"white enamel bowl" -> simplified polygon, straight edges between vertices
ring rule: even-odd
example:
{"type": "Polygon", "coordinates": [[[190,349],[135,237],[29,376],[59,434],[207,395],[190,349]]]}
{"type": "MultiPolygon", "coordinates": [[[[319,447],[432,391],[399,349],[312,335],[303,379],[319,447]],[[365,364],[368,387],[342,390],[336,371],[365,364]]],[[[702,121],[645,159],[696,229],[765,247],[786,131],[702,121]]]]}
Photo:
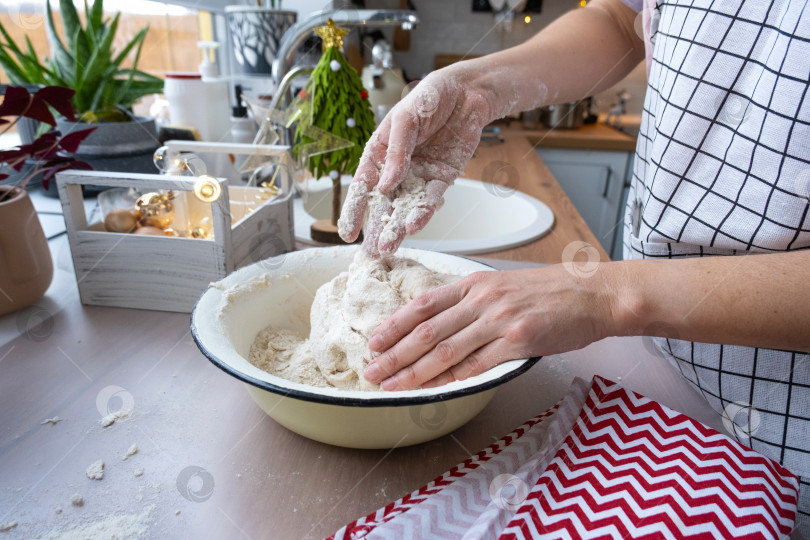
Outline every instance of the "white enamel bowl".
{"type": "MultiPolygon", "coordinates": [[[[192,335],[203,354],[224,372],[246,383],[248,391],[257,404],[278,423],[299,434],[324,443],[353,448],[379,449],[411,445],[435,439],[453,431],[477,415],[493,397],[498,386],[528,370],[538,359],[515,360],[497,366],[483,374],[438,388],[395,392],[367,392],[322,388],[291,382],[258,369],[247,360],[250,347],[256,335],[269,325],[297,330],[308,336],[309,329],[309,311],[316,289],[348,268],[358,248],[354,246],[307,249],[264,260],[238,270],[204,293],[195,306],[191,319],[192,335]],[[226,295],[229,299],[226,308],[222,308],[226,295]],[[236,285],[242,292],[234,291],[236,285]]],[[[461,274],[493,269],[485,265],[452,255],[412,249],[401,249],[399,255],[415,259],[431,269],[461,274]]]]}

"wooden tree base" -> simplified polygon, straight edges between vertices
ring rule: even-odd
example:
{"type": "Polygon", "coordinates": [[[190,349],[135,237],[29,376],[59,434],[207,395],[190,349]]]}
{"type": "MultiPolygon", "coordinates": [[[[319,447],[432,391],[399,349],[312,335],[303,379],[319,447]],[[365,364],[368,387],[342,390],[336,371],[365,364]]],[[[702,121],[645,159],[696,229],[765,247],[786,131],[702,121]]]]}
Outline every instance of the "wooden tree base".
{"type": "MultiPolygon", "coordinates": [[[[315,241],[322,243],[335,244],[347,244],[339,236],[337,226],[333,225],[330,219],[321,219],[311,225],[311,238],[315,241]]],[[[363,235],[361,230],[361,232],[357,239],[354,243],[362,242],[363,235]]]]}

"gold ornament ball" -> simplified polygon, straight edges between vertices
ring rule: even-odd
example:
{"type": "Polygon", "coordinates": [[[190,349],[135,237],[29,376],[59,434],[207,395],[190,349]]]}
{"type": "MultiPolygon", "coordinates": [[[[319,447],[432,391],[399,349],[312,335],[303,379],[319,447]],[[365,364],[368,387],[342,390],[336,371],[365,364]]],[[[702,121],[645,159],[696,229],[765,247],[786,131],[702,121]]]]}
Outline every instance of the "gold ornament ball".
{"type": "Polygon", "coordinates": [[[196,239],[206,239],[208,238],[208,234],[207,230],[203,227],[194,227],[191,232],[191,236],[196,239]]]}
{"type": "Polygon", "coordinates": [[[171,228],[167,228],[163,230],[164,235],[170,237],[175,237],[179,236],[177,232],[173,229],[171,228]]]}
{"type": "Polygon", "coordinates": [[[135,230],[134,234],[145,235],[161,236],[165,236],[164,230],[156,227],[150,226],[143,226],[135,230]]]}
{"type": "Polygon", "coordinates": [[[108,232],[125,233],[129,233],[136,229],[138,225],[138,221],[134,213],[125,209],[113,209],[105,216],[104,223],[105,228],[108,232]]]}
{"type": "Polygon", "coordinates": [[[135,211],[140,223],[144,226],[150,226],[165,229],[172,223],[174,216],[174,206],[172,201],[173,197],[171,193],[167,195],[153,192],[147,193],[138,198],[135,204],[135,211]]]}

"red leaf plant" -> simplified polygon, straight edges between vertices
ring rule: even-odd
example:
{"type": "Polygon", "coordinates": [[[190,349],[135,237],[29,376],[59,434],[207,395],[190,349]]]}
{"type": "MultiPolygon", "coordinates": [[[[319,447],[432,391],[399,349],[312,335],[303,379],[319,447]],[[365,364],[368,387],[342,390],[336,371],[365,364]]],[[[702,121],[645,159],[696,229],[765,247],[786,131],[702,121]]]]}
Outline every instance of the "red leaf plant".
{"type": "MultiPolygon", "coordinates": [[[[17,184],[16,189],[23,189],[32,178],[41,173],[43,186],[47,189],[49,181],[57,172],[68,169],[91,169],[89,164],[71,157],[77,150],[80,144],[96,128],[91,128],[73,132],[63,137],[59,131],[54,129],[42,134],[33,143],[18,146],[7,150],[0,150],[0,181],[9,177],[10,169],[20,172],[28,160],[34,160],[34,166],[17,184]]],[[[23,117],[30,118],[55,128],[56,124],[51,108],[70,121],[76,121],[71,101],[75,90],[54,86],[44,87],[32,94],[24,87],[8,86],[0,107],[0,125],[5,126],[2,133],[6,132],[23,117]]],[[[0,193],[0,203],[17,190],[13,189],[0,193]]]]}

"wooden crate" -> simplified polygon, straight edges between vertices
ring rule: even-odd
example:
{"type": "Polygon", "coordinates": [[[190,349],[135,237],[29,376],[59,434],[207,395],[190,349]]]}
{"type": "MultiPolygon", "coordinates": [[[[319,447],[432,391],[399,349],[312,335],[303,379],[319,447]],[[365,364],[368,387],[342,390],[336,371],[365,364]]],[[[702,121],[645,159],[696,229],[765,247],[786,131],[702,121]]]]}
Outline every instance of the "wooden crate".
{"type": "Polygon", "coordinates": [[[88,224],[84,208],[81,184],[115,187],[133,187],[143,192],[160,190],[193,191],[194,177],[70,170],[57,174],[58,189],[63,208],[69,242],[82,304],[190,313],[196,301],[209,284],[222,278],[235,269],[294,249],[292,194],[289,181],[281,195],[266,202],[241,220],[231,224],[229,188],[225,179],[219,179],[223,194],[211,205],[214,238],[210,240],[176,237],[165,237],[105,232],[101,223],[88,224]]]}

